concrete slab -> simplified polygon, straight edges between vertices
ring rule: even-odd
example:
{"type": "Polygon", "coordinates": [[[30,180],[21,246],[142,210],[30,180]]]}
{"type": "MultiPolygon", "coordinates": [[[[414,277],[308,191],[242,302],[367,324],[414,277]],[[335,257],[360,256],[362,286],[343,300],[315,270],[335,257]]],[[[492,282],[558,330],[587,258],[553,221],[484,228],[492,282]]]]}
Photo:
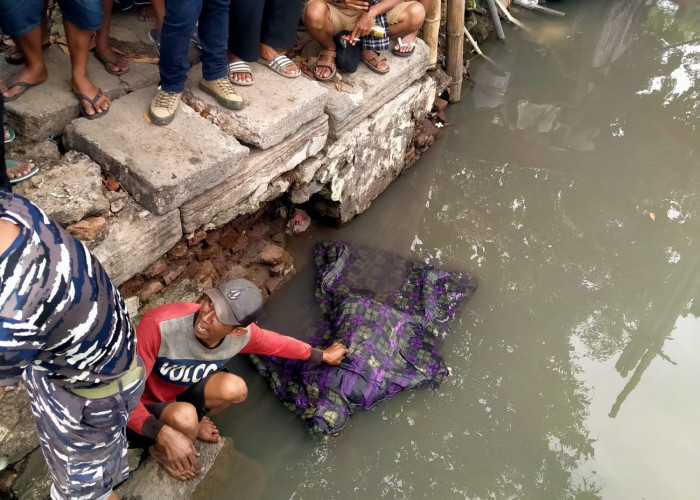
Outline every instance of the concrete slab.
{"type": "Polygon", "coordinates": [[[422,40],[418,38],[414,56],[403,58],[394,56],[390,51],[385,53],[391,69],[389,73],[382,75],[372,72],[365,64],[361,63],[356,73],[342,74],[342,86],[347,88],[339,91],[333,83],[322,83],[330,91],[326,107],[326,111],[329,116],[330,134],[331,138],[337,138],[343,133],[356,127],[359,123],[406,89],[415,81],[421,78],[425,73],[429,64],[429,50],[427,46],[422,40]]]}
{"type": "Polygon", "coordinates": [[[116,286],[120,285],[146,268],[161,257],[177,243],[182,238],[182,230],[178,211],[174,210],[162,216],[156,216],[129,200],[129,206],[118,214],[109,218],[107,233],[102,241],[91,249],[93,253],[101,263],[116,286]]]}
{"type": "Polygon", "coordinates": [[[236,172],[249,150],[232,137],[222,132],[218,128],[182,103],[173,122],[165,128],[148,123],[144,117],[156,89],[141,89],[114,102],[108,115],[101,119],[99,128],[94,122],[83,119],[76,120],[66,130],[64,142],[68,148],[86,153],[119,181],[135,200],[155,214],[167,213],[218,184],[236,172]]]}
{"type": "MultiPolygon", "coordinates": [[[[71,69],[69,57],[56,45],[52,45],[44,54],[49,74],[48,80],[39,86],[27,90],[21,98],[5,104],[8,121],[19,134],[33,140],[40,140],[51,135],[59,135],[71,121],[79,116],[78,100],[71,90],[70,81],[70,73],[71,69]]],[[[125,90],[119,78],[107,73],[95,57],[88,57],[88,71],[94,83],[99,87],[113,100],[125,94],[125,90]]],[[[0,78],[7,78],[17,72],[17,66],[8,65],[3,59],[0,63],[0,78]]]]}
{"type": "Polygon", "coordinates": [[[236,90],[246,100],[246,105],[242,110],[232,111],[219,106],[214,99],[199,90],[198,85],[201,78],[201,66],[196,66],[191,69],[187,84],[188,91],[183,98],[192,107],[205,114],[224,131],[234,136],[243,143],[266,149],[278,144],[298,130],[303,125],[324,114],[328,91],[317,82],[309,79],[303,75],[293,79],[282,77],[260,64],[255,63],[251,65],[256,83],[252,86],[236,86],[236,90]]]}
{"type": "Polygon", "coordinates": [[[258,209],[259,204],[270,199],[271,193],[281,194],[277,185],[271,186],[272,182],[285,173],[291,171],[303,161],[319,152],[325,145],[328,132],[327,116],[323,115],[306,124],[281,143],[266,150],[251,149],[249,156],[235,172],[223,182],[205,193],[181,205],[181,215],[184,233],[189,233],[206,224],[219,226],[244,213],[251,213],[258,209]],[[273,191],[269,191],[267,187],[272,187],[273,191]]]}

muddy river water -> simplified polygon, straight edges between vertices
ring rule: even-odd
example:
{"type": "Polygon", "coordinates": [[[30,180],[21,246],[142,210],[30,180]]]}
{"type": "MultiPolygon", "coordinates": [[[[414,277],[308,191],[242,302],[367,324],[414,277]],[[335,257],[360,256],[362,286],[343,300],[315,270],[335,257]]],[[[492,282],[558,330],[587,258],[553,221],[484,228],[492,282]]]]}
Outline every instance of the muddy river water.
{"type": "Polygon", "coordinates": [[[454,375],[438,389],[406,392],[357,415],[339,437],[319,442],[307,437],[299,420],[280,404],[246,359],[235,360],[232,368],[249,382],[249,400],[216,418],[223,434],[233,436],[241,461],[216,498],[307,499],[640,499],[687,500],[700,498],[700,111],[700,4],[691,0],[564,0],[553,5],[567,14],[563,19],[526,11],[517,12],[525,28],[506,27],[507,41],[483,44],[492,61],[474,60],[470,71],[475,85],[465,87],[462,103],[449,108],[449,124],[434,147],[363,214],[341,230],[316,229],[293,242],[300,273],[270,302],[262,325],[302,337],[313,329],[307,311],[313,307],[311,248],[316,240],[328,238],[365,242],[447,268],[471,270],[479,279],[479,289],[451,327],[442,352],[454,375]]]}

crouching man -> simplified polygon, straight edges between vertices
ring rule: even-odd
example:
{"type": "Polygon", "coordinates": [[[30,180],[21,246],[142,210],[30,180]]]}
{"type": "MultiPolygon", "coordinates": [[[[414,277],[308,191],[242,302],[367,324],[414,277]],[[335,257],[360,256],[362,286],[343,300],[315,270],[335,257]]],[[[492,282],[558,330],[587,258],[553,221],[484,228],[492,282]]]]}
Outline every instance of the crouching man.
{"type": "Polygon", "coordinates": [[[132,414],[128,423],[130,439],[138,444],[150,445],[150,453],[174,478],[185,480],[193,477],[202,470],[192,441],[198,438],[204,441],[216,442],[219,438],[217,429],[206,415],[218,413],[232,404],[244,401],[247,396],[247,388],[243,379],[220,368],[239,352],[322,362],[337,366],[347,354],[347,348],[338,342],[323,350],[317,349],[299,340],[261,329],[253,323],[261,311],[263,303],[262,295],[254,283],[241,279],[234,279],[204,292],[205,296],[201,305],[193,303],[173,303],[154,308],[143,317],[137,328],[138,350],[146,371],[146,387],[138,407],[132,414]]]}

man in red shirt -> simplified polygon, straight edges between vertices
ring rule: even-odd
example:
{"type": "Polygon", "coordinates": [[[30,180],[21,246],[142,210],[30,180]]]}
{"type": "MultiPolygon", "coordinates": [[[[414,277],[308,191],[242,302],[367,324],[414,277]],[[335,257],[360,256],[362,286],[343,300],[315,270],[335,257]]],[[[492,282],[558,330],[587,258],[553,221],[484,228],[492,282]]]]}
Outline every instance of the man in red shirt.
{"type": "Polygon", "coordinates": [[[175,478],[185,480],[194,477],[201,468],[193,442],[197,438],[215,443],[219,438],[218,431],[206,414],[219,412],[232,404],[244,401],[247,396],[247,387],[242,378],[229,372],[222,366],[238,353],[269,355],[338,365],[346,355],[347,348],[337,342],[324,350],[314,348],[299,340],[262,329],[253,323],[262,309],[263,299],[256,285],[244,279],[235,279],[204,291],[205,297],[201,305],[193,303],[174,303],[157,307],[145,314],[136,329],[138,353],[143,361],[146,377],[146,386],[138,406],[131,414],[128,425],[130,431],[143,437],[150,446],[151,455],[175,478]]]}

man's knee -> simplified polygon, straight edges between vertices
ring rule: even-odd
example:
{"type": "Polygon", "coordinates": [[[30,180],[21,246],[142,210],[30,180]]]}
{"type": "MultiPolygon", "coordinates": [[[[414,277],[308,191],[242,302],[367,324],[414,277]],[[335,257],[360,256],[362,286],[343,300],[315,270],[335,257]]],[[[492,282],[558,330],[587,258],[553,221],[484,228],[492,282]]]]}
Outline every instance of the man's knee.
{"type": "Polygon", "coordinates": [[[227,374],[228,375],[222,382],[220,390],[221,399],[225,400],[230,404],[241,403],[247,399],[248,392],[246,382],[241,378],[231,374],[227,374]]]}
{"type": "Polygon", "coordinates": [[[168,405],[161,415],[160,420],[171,427],[181,432],[192,439],[196,439],[199,423],[197,411],[192,404],[183,402],[175,402],[168,405]]]}
{"type": "Polygon", "coordinates": [[[403,14],[407,16],[407,20],[410,26],[414,31],[420,28],[424,22],[426,13],[425,8],[421,3],[416,1],[411,3],[406,9],[403,14]]]}
{"type": "Polygon", "coordinates": [[[327,3],[322,0],[310,0],[305,9],[303,22],[308,27],[319,30],[323,28],[329,16],[329,9],[327,3]]]}

